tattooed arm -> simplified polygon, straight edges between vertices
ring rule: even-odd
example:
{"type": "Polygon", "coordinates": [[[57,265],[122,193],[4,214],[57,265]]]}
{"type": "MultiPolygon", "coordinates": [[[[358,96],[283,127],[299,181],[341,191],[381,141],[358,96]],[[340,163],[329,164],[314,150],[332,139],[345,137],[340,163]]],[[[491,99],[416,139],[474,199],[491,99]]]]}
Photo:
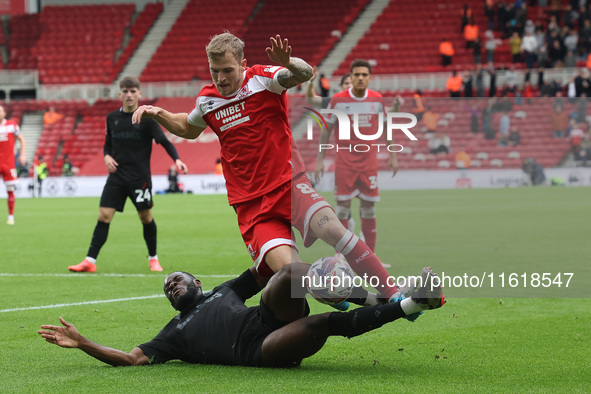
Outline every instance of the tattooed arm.
{"type": "Polygon", "coordinates": [[[284,87],[288,89],[309,80],[313,74],[313,68],[303,60],[295,57],[291,57],[292,48],[288,44],[288,40],[286,39],[282,40],[278,34],[275,38],[270,37],[271,47],[266,48],[266,52],[271,60],[281,65],[287,69],[279,72],[278,77],[278,82],[284,87]]]}

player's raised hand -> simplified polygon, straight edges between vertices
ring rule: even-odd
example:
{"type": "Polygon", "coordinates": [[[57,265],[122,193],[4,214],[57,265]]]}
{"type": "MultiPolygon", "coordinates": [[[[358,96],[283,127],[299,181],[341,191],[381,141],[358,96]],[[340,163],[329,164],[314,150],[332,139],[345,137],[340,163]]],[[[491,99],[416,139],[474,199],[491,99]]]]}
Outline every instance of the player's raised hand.
{"type": "Polygon", "coordinates": [[[38,330],[38,333],[48,342],[66,348],[77,348],[80,340],[81,336],[75,327],[60,317],[59,319],[63,326],[45,325],[41,326],[42,330],[38,330]]]}
{"type": "Polygon", "coordinates": [[[178,158],[175,162],[175,163],[177,167],[181,172],[185,174],[188,172],[188,168],[184,162],[183,162],[179,159],[178,158]]]}
{"type": "Polygon", "coordinates": [[[134,112],[132,116],[132,124],[139,124],[141,121],[143,117],[148,118],[152,118],[158,115],[160,108],[149,105],[143,105],[139,107],[134,112]]]}
{"type": "Polygon", "coordinates": [[[317,183],[323,175],[324,173],[324,164],[323,160],[318,160],[315,167],[314,172],[314,178],[317,183]]]}
{"type": "Polygon", "coordinates": [[[313,74],[309,81],[312,82],[316,79],[318,75],[318,71],[317,66],[313,66],[313,74]]]}
{"type": "Polygon", "coordinates": [[[398,171],[399,170],[399,166],[398,161],[396,156],[390,156],[389,160],[388,161],[388,167],[392,172],[392,177],[394,177],[398,171]]]}
{"type": "Polygon", "coordinates": [[[270,38],[271,47],[266,47],[266,52],[272,61],[286,67],[289,65],[291,57],[292,49],[289,45],[287,39],[281,39],[280,35],[275,36],[270,38]]]}
{"type": "Polygon", "coordinates": [[[118,164],[113,157],[109,155],[105,155],[104,159],[106,167],[109,173],[115,173],[117,170],[118,164]]]}

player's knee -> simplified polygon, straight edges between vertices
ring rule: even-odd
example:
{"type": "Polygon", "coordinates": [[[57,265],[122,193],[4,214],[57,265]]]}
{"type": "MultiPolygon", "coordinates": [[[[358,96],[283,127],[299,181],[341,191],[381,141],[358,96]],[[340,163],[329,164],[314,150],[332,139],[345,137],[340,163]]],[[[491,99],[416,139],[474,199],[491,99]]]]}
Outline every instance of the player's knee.
{"type": "Polygon", "coordinates": [[[335,210],[338,219],[348,219],[350,216],[350,212],[351,212],[350,208],[338,205],[337,205],[335,210]]]}
{"type": "Polygon", "coordinates": [[[303,286],[304,282],[303,278],[308,274],[309,264],[298,262],[300,263],[292,263],[285,266],[280,269],[274,276],[273,280],[276,280],[280,286],[290,286],[294,294],[303,292],[302,296],[305,296],[305,287],[303,286]]]}
{"type": "Polygon", "coordinates": [[[375,209],[374,205],[370,207],[365,207],[360,209],[360,214],[361,218],[366,219],[372,219],[376,218],[375,209]]]}

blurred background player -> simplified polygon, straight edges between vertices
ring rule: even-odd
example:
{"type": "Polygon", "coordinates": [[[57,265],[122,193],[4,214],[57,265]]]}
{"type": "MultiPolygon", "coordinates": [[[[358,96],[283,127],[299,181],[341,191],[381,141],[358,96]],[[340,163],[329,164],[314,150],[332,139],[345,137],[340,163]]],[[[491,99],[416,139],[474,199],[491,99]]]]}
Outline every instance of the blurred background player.
{"type": "MultiPolygon", "coordinates": [[[[20,144],[20,152],[25,152],[26,145],[25,140],[20,131],[19,127],[14,121],[6,119],[6,115],[5,108],[0,105],[0,170],[7,192],[8,213],[7,224],[11,226],[15,224],[14,214],[15,200],[14,192],[16,188],[18,176],[15,161],[15,156],[14,152],[15,146],[15,141],[18,140],[20,144]]],[[[26,159],[24,154],[19,154],[19,161],[21,166],[25,166],[26,159]]]]}
{"type": "Polygon", "coordinates": [[[292,238],[292,225],[300,231],[307,248],[319,237],[343,254],[356,273],[379,278],[378,290],[385,299],[393,299],[398,290],[394,285],[388,286],[389,275],[368,246],[339,222],[331,206],[312,187],[306,173],[303,161],[293,140],[287,113],[286,90],[309,80],[313,73],[312,67],[300,58],[291,57],[292,50],[287,41],[278,36],[270,38],[271,46],[265,49],[269,59],[280,66],[255,65],[249,68],[244,57],[244,42],[228,32],[214,36],[206,48],[213,84],[204,87],[199,94],[192,113],[172,113],[158,107],[140,106],[134,115],[134,123],[145,117],[153,118],[173,134],[188,139],[195,139],[208,126],[218,135],[221,147],[221,157],[230,205],[236,210],[242,237],[260,276],[268,278],[284,266],[294,261],[300,261],[295,242],[292,238]]]}
{"type": "MultiPolygon", "coordinates": [[[[351,200],[357,197],[360,201],[361,231],[367,245],[375,253],[377,234],[375,203],[379,201],[379,194],[377,181],[378,169],[378,161],[376,148],[369,152],[356,152],[343,149],[337,151],[335,161],[335,188],[336,212],[337,216],[346,229],[349,225],[349,218],[351,214],[351,200]]],[[[367,88],[371,78],[371,66],[367,60],[357,59],[350,66],[352,86],[347,90],[334,95],[328,108],[343,111],[352,119],[354,114],[358,114],[360,120],[359,129],[360,133],[367,135],[375,134],[378,128],[379,114],[385,114],[385,108],[381,94],[367,88]]],[[[330,115],[327,120],[329,125],[327,130],[322,130],[319,144],[328,144],[331,132],[338,118],[330,115]]],[[[324,172],[324,162],[325,150],[319,150],[313,177],[318,181],[324,172]]],[[[388,167],[394,176],[398,170],[398,163],[395,151],[391,152],[388,161],[388,167]]],[[[358,138],[352,132],[351,137],[351,145],[366,142],[358,138]]]]}
{"type": "Polygon", "coordinates": [[[36,193],[35,197],[42,198],[42,186],[44,181],[47,177],[49,175],[49,171],[48,166],[43,157],[44,156],[38,156],[37,160],[34,166],[35,172],[36,189],[36,193]]]}
{"type": "Polygon", "coordinates": [[[139,218],[143,225],[143,234],[149,253],[149,266],[152,271],[162,271],[157,255],[157,228],[151,212],[153,205],[150,161],[153,140],[161,144],[180,170],[186,173],[187,167],[179,158],[176,148],[166,137],[157,123],[150,119],[144,119],[138,124],[132,124],[132,115],[137,108],[141,96],[139,79],[133,77],[124,77],[120,82],[120,98],[123,104],[121,108],[107,115],[106,124],[106,137],[104,147],[104,159],[109,175],[101,196],[98,220],[94,230],[87,256],[81,263],[67,267],[72,272],[96,272],[96,258],[107,239],[110,223],[116,211],[123,212],[126,200],[130,198],[137,210],[139,218]]]}

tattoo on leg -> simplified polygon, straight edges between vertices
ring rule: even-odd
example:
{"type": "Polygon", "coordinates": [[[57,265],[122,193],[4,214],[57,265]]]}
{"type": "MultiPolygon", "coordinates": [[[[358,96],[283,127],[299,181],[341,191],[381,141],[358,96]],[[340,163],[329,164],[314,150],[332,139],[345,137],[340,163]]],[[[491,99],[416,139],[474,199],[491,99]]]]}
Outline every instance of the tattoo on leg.
{"type": "Polygon", "coordinates": [[[327,216],[323,216],[318,222],[318,227],[321,228],[329,222],[329,217],[327,216]]]}

